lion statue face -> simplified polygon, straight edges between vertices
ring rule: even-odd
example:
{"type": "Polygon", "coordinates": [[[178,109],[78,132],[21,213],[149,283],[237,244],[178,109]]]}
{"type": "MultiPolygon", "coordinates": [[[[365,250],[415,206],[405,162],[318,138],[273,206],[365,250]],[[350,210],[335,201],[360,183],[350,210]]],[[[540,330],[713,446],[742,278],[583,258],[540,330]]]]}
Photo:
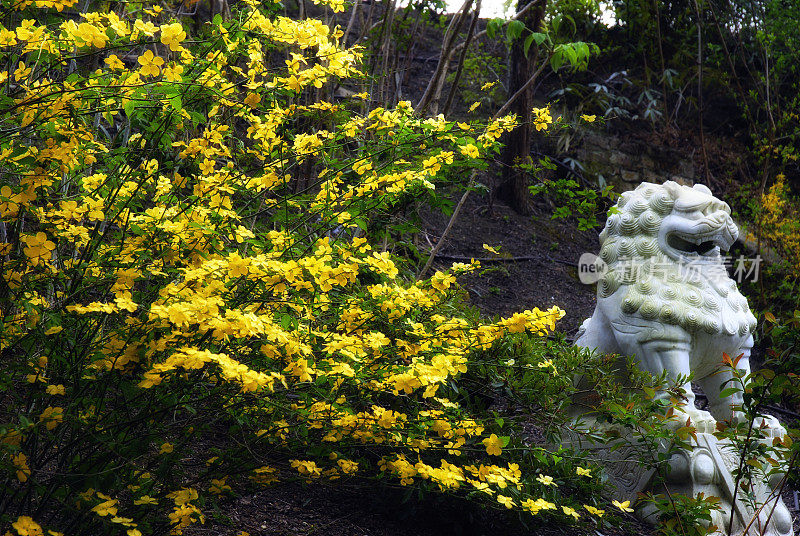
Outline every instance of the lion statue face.
{"type": "Polygon", "coordinates": [[[746,337],[754,331],[756,322],[734,281],[728,277],[722,254],[730,248],[738,237],[738,229],[730,216],[730,207],[712,195],[709,189],[701,184],[690,187],[668,181],[662,185],[643,182],[634,190],[622,194],[600,237],[600,259],[607,265],[598,284],[598,298],[618,298],[623,313],[682,327],[691,332],[724,333],[746,337]]]}

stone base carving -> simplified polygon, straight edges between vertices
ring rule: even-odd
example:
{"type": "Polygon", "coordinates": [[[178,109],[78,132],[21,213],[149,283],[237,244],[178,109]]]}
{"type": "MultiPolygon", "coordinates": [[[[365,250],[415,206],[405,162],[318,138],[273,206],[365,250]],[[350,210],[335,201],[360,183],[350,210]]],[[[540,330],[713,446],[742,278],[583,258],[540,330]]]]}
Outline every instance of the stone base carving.
{"type": "MultiPolygon", "coordinates": [[[[634,503],[641,493],[664,494],[668,491],[672,495],[715,497],[719,499],[718,510],[711,510],[712,524],[718,528],[714,534],[737,536],[751,535],[776,536],[793,536],[792,516],[779,494],[783,472],[767,476],[763,471],[755,470],[751,480],[737,492],[735,474],[739,468],[740,456],[729,440],[720,440],[710,433],[696,433],[696,439],[690,438],[691,449],[678,449],[673,451],[661,479],[656,474],[656,468],[641,464],[646,445],[630,437],[607,443],[588,441],[575,432],[569,432],[561,443],[566,447],[588,451],[604,466],[609,479],[610,499],[634,503]]],[[[645,503],[637,509],[637,515],[644,520],[656,524],[659,512],[653,503],[645,503]]],[[[662,453],[670,450],[665,442],[655,447],[662,453]]]]}

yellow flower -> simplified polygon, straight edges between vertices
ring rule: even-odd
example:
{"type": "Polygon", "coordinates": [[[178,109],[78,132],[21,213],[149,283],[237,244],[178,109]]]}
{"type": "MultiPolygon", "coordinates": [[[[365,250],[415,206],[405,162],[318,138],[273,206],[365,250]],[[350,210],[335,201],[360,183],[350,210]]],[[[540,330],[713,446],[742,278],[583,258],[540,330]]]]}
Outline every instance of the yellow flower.
{"type": "Polygon", "coordinates": [[[583,114],[579,117],[585,121],[590,123],[595,121],[596,119],[596,115],[591,115],[583,114]]]}
{"type": "Polygon", "coordinates": [[[574,509],[570,507],[566,506],[562,506],[562,511],[567,515],[571,516],[576,520],[580,518],[580,514],[574,509]]]}
{"type": "Polygon", "coordinates": [[[545,475],[539,474],[536,480],[542,484],[548,486],[558,486],[554,482],[552,477],[548,475],[545,475]]]}
{"type": "Polygon", "coordinates": [[[172,64],[164,68],[163,72],[165,80],[169,82],[180,82],[183,80],[181,76],[184,70],[184,66],[175,64],[175,65],[172,64]]]}
{"type": "Polygon", "coordinates": [[[160,73],[160,67],[164,62],[163,58],[155,56],[151,50],[147,50],[143,55],[139,56],[137,61],[142,66],[139,72],[144,76],[158,76],[160,73]]]}
{"type": "Polygon", "coordinates": [[[121,310],[126,310],[130,312],[135,312],[139,306],[132,300],[132,294],[128,291],[124,292],[120,292],[115,298],[115,305],[121,310]]]}
{"type": "Polygon", "coordinates": [[[291,466],[297,470],[301,475],[305,475],[310,477],[315,476],[319,476],[321,473],[321,469],[312,461],[294,460],[290,460],[291,466]]]}
{"type": "Polygon", "coordinates": [[[46,393],[53,395],[64,395],[65,393],[65,386],[60,384],[58,385],[48,385],[46,389],[46,393]]]}
{"type": "Polygon", "coordinates": [[[174,500],[176,506],[184,505],[197,499],[199,496],[198,492],[192,488],[182,488],[181,490],[172,492],[166,496],[174,500]]]}
{"type": "Polygon", "coordinates": [[[169,47],[171,51],[178,51],[182,48],[180,42],[186,39],[187,34],[185,32],[181,23],[176,21],[174,24],[161,25],[161,42],[169,47]]]}
{"type": "Polygon", "coordinates": [[[497,82],[495,81],[491,81],[493,82],[488,82],[482,85],[483,86],[479,89],[482,91],[485,91],[492,88],[492,87],[496,85],[497,82]]]}
{"type": "Polygon", "coordinates": [[[248,106],[252,108],[258,105],[262,101],[261,96],[256,93],[249,92],[245,98],[243,102],[248,106]]]}
{"type": "Polygon", "coordinates": [[[549,108],[545,107],[546,108],[533,108],[532,112],[534,116],[533,121],[535,127],[537,131],[546,130],[553,120],[550,114],[549,108]]]}
{"type": "Polygon", "coordinates": [[[603,516],[605,512],[603,509],[600,509],[590,505],[584,505],[584,507],[590,514],[595,515],[599,517],[603,516]]]}
{"type": "Polygon", "coordinates": [[[321,4],[328,5],[335,12],[340,12],[344,11],[344,0],[313,0],[317,4],[321,4]]]}
{"type": "Polygon", "coordinates": [[[133,502],[134,505],[153,504],[158,504],[158,500],[154,498],[147,495],[145,495],[137,499],[136,498],[133,502]]]}
{"type": "Polygon", "coordinates": [[[43,536],[43,531],[40,525],[33,520],[30,516],[19,516],[12,526],[17,532],[18,536],[43,536]]]}
{"type": "Polygon", "coordinates": [[[125,66],[123,62],[119,59],[117,55],[113,54],[104,60],[107,65],[108,65],[110,69],[115,70],[124,70],[125,66]]]}
{"type": "Polygon", "coordinates": [[[340,459],[336,462],[345,474],[352,474],[358,472],[358,463],[350,460],[340,459]]]}
{"type": "MultiPolygon", "coordinates": [[[[554,372],[554,373],[558,373],[555,365],[552,360],[549,359],[542,362],[538,363],[537,367],[542,368],[552,368],[554,372]]],[[[577,473],[580,474],[582,473],[577,473]]]]}
{"type": "Polygon", "coordinates": [[[497,501],[501,504],[505,506],[506,508],[510,509],[515,506],[514,500],[509,497],[502,495],[498,495],[497,497],[497,501]]]}
{"type": "Polygon", "coordinates": [[[535,501],[531,499],[528,499],[522,502],[522,506],[531,513],[535,515],[541,510],[545,510],[556,509],[556,504],[549,502],[542,498],[540,498],[535,501]]]}
{"type": "Polygon", "coordinates": [[[15,32],[8,30],[4,28],[0,28],[0,47],[8,47],[16,45],[16,36],[15,32]]]}
{"type": "Polygon", "coordinates": [[[199,165],[200,170],[204,175],[209,175],[214,172],[215,164],[215,160],[205,159],[199,165]]]}
{"type": "Polygon", "coordinates": [[[471,158],[477,158],[479,155],[479,151],[477,147],[470,143],[460,147],[460,151],[462,155],[467,156],[471,158]]]}
{"type": "Polygon", "coordinates": [[[297,154],[301,155],[314,153],[316,149],[322,146],[323,142],[316,134],[301,134],[296,135],[294,142],[294,150],[297,154]]]}
{"type": "Polygon", "coordinates": [[[77,47],[90,46],[101,48],[105,47],[108,39],[105,31],[92,24],[84,22],[76,26],[75,28],[74,23],[70,30],[71,35],[77,47]]]}
{"type": "Polygon", "coordinates": [[[227,476],[220,479],[212,479],[209,489],[212,493],[219,495],[227,491],[231,491],[231,487],[228,485],[226,483],[227,476]]]}
{"type": "Polygon", "coordinates": [[[140,32],[150,37],[154,36],[157,30],[158,32],[158,27],[151,22],[140,19],[136,19],[134,23],[134,28],[136,33],[140,32]]]}
{"type": "Polygon", "coordinates": [[[26,79],[30,76],[32,69],[31,67],[26,67],[24,62],[20,62],[19,66],[14,72],[14,81],[19,82],[26,79]]]}
{"type": "Polygon", "coordinates": [[[354,171],[360,175],[362,175],[373,168],[373,163],[369,160],[362,160],[354,163],[352,167],[354,171]]]}
{"type": "Polygon", "coordinates": [[[483,244],[482,248],[496,255],[498,255],[500,254],[494,247],[490,246],[487,244],[483,244]]]}
{"type": "Polygon", "coordinates": [[[168,442],[166,442],[161,445],[159,452],[159,454],[172,453],[174,449],[174,445],[168,442]]]}
{"type": "Polygon", "coordinates": [[[580,476],[591,476],[591,470],[587,468],[580,467],[576,467],[576,474],[580,476]]]}
{"type": "Polygon", "coordinates": [[[444,272],[437,271],[430,279],[432,287],[438,290],[443,292],[450,288],[456,282],[456,278],[452,275],[444,272]]]}
{"type": "Polygon", "coordinates": [[[474,102],[470,107],[468,111],[469,112],[471,112],[478,108],[480,106],[480,102],[474,102]]]}
{"type": "Polygon", "coordinates": [[[12,455],[11,460],[16,469],[16,475],[19,481],[23,483],[27,481],[28,477],[31,473],[31,471],[27,463],[27,457],[24,453],[19,453],[15,455],[12,455]]]}
{"type": "Polygon", "coordinates": [[[94,512],[98,515],[102,517],[110,515],[116,516],[118,510],[116,506],[118,501],[114,499],[110,500],[107,500],[97,505],[90,510],[94,512]]]}
{"type": "Polygon", "coordinates": [[[485,445],[487,454],[491,455],[500,456],[502,449],[502,440],[495,434],[491,434],[489,438],[483,439],[481,443],[485,445]]]}
{"type": "Polygon", "coordinates": [[[42,412],[39,417],[40,422],[45,422],[45,425],[48,430],[54,429],[57,425],[63,421],[63,408],[59,407],[47,407],[42,412]]]}
{"type": "Polygon", "coordinates": [[[632,508],[630,508],[630,502],[631,501],[627,500],[623,502],[620,502],[616,500],[612,500],[612,504],[624,512],[632,512],[635,510],[632,508]]]}

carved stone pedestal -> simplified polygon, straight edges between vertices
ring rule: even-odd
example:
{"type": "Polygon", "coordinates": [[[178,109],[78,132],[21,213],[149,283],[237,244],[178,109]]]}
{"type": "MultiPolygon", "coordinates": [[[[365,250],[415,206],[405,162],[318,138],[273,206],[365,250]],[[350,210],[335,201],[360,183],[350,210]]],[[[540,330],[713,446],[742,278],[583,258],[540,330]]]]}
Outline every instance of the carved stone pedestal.
{"type": "MultiPolygon", "coordinates": [[[[710,433],[697,433],[696,440],[690,438],[691,450],[673,449],[662,479],[657,477],[655,469],[642,464],[642,455],[647,450],[644,444],[631,439],[621,439],[614,443],[594,443],[583,440],[575,433],[562,444],[570,447],[592,452],[597,460],[604,465],[611,485],[610,498],[634,503],[640,493],[669,494],[696,497],[701,493],[706,497],[718,497],[718,509],[711,512],[712,522],[718,529],[715,534],[737,536],[748,535],[779,536],[793,536],[792,516],[779,495],[783,472],[768,476],[762,471],[755,469],[749,482],[740,483],[737,493],[735,473],[739,468],[740,460],[738,453],[729,440],[719,440],[710,433]]],[[[659,513],[654,504],[646,503],[637,510],[637,515],[646,521],[657,523],[659,513]]],[[[668,452],[667,444],[655,446],[658,452],[668,452]]],[[[658,454],[650,451],[651,456],[658,454]]]]}

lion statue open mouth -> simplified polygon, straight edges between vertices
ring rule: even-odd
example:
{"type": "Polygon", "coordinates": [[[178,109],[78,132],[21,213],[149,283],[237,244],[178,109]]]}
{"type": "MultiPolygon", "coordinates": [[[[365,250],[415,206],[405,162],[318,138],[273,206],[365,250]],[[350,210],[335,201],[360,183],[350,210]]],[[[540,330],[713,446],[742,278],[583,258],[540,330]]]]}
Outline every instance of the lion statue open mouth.
{"type": "Polygon", "coordinates": [[[736,367],[749,374],[749,359],[756,322],[746,300],[726,271],[722,256],[737,240],[738,230],[730,215],[730,206],[713,196],[707,186],[688,187],[669,181],[661,185],[644,182],[633,191],[622,194],[600,237],[603,272],[597,287],[597,304],[593,316],[583,323],[575,345],[603,352],[634,356],[640,367],[656,376],[666,372],[671,379],[692,376],[709,398],[709,413],[695,409],[693,392],[688,381],[683,387],[687,400],[684,410],[698,429],[712,431],[715,420],[731,420],[734,416],[731,406],[741,403],[741,396],[719,397],[721,389],[732,376],[731,371],[722,366],[723,352],[734,358],[742,354],[736,367]]]}

